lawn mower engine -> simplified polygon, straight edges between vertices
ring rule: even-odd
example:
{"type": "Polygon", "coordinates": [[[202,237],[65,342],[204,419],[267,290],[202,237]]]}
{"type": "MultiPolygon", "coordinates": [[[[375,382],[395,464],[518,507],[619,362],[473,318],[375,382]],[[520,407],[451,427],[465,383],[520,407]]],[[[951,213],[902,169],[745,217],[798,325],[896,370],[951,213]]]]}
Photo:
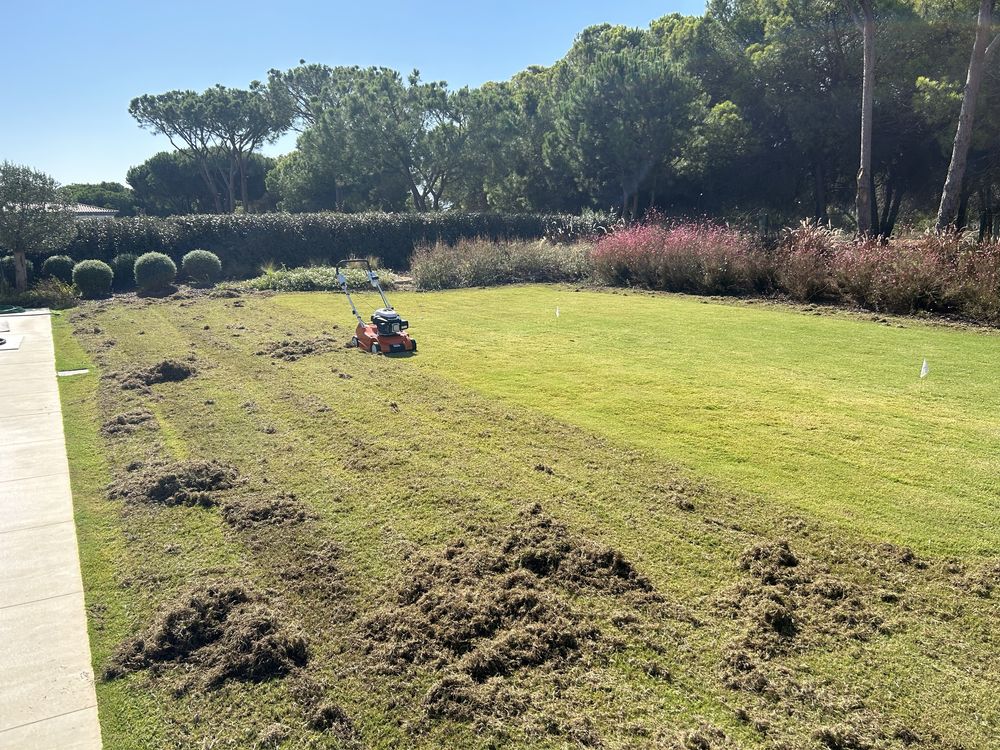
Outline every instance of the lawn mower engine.
{"type": "Polygon", "coordinates": [[[353,342],[360,348],[373,353],[401,353],[411,351],[416,351],[416,341],[404,332],[408,327],[408,321],[404,320],[393,308],[380,308],[371,315],[371,323],[364,323],[359,321],[353,342]]]}
{"type": "Polygon", "coordinates": [[[337,263],[335,269],[338,281],[358,322],[355,334],[351,341],[352,345],[374,354],[392,354],[416,351],[416,340],[404,332],[408,327],[408,322],[399,315],[389,303],[379,282],[379,277],[367,259],[349,258],[337,263]],[[354,263],[365,264],[367,278],[372,287],[379,293],[384,305],[372,314],[370,323],[366,323],[358,312],[350,295],[345,275],[340,271],[340,267],[354,263]]]}

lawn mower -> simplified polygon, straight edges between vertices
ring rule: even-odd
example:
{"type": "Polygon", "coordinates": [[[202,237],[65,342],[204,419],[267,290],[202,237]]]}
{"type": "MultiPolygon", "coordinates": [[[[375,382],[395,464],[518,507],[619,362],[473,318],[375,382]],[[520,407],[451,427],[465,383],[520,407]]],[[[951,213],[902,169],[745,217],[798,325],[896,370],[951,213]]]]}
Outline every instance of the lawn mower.
{"type": "Polygon", "coordinates": [[[378,275],[367,259],[349,258],[336,262],[335,267],[336,278],[350,305],[352,311],[358,322],[355,334],[350,341],[352,345],[374,354],[391,354],[417,351],[416,340],[404,332],[408,327],[408,322],[397,313],[388,301],[380,285],[378,275]],[[364,264],[367,278],[371,285],[379,294],[384,306],[374,311],[370,323],[366,323],[358,311],[350,295],[346,277],[340,268],[355,263],[364,264]]]}

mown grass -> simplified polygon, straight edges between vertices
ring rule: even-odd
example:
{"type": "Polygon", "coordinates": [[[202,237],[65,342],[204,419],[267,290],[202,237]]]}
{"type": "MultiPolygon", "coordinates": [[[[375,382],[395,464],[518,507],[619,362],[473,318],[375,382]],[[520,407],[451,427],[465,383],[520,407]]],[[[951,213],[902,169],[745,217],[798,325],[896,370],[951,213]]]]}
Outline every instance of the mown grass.
{"type": "MultiPolygon", "coordinates": [[[[949,328],[900,318],[867,320],[853,316],[748,304],[716,304],[691,296],[574,292],[572,288],[539,286],[393,296],[426,351],[406,365],[442,375],[492,397],[501,397],[652,453],[740,490],[760,493],[787,507],[838,522],[853,533],[912,546],[929,554],[994,555],[1000,550],[1000,456],[994,448],[1000,432],[1000,336],[995,332],[949,328]],[[918,378],[923,358],[930,362],[930,377],[918,378]]],[[[287,296],[276,303],[299,314],[345,321],[336,299],[287,296]]]]}
{"type": "MultiPolygon", "coordinates": [[[[144,628],[156,612],[196,581],[241,580],[268,594],[282,616],[302,625],[313,654],[303,673],[263,683],[228,682],[216,691],[177,693],[178,668],[97,683],[105,747],[261,747],[274,723],[285,726],[285,747],[639,747],[768,747],[823,748],[824,726],[899,748],[912,733],[924,747],[987,748],[1000,729],[996,663],[990,654],[999,632],[995,605],[985,560],[994,531],[952,522],[918,557],[956,546],[963,533],[971,540],[964,558],[915,564],[897,548],[879,548],[874,542],[908,540],[908,531],[928,522],[910,507],[898,523],[859,513],[855,530],[822,492],[767,492],[777,466],[792,462],[794,440],[776,428],[771,451],[750,454],[776,463],[740,478],[729,456],[760,424],[712,453],[706,433],[727,433],[710,410],[671,413],[665,381],[690,404],[700,383],[706,400],[735,405],[758,398],[760,419],[787,420],[784,430],[804,430],[779,404],[792,390],[778,378],[798,372],[781,354],[804,366],[810,346],[791,344],[796,332],[838,339],[826,326],[841,326],[841,357],[860,339],[890,331],[873,324],[664,298],[626,297],[535,287],[393,297],[411,321],[422,351],[410,359],[376,358],[343,349],[289,363],[254,354],[270,342],[329,334],[347,340],[350,320],[342,299],[324,294],[89,305],[56,324],[60,363],[93,364],[92,374],[61,381],[95,666],[98,674],[121,641],[144,628]],[[433,663],[386,675],[366,650],[362,622],[378,610],[397,606],[397,588],[415,553],[434,553],[456,539],[482,545],[534,503],[583,539],[615,548],[648,578],[664,604],[650,609],[602,594],[557,594],[599,627],[603,648],[562,665],[520,669],[494,679],[519,700],[471,720],[428,717],[422,699],[438,675],[433,663]],[[847,585],[879,628],[863,633],[807,606],[796,613],[800,632],[766,660],[765,667],[784,697],[727,688],[720,673],[725,656],[755,623],[725,603],[734,588],[754,586],[737,561],[749,546],[787,538],[804,566],[820,566],[847,585]],[[106,487],[124,475],[126,463],[158,457],[216,458],[236,465],[250,483],[241,492],[293,491],[318,517],[299,534],[278,528],[250,535],[228,527],[214,508],[132,506],[107,499],[106,487]],[[277,571],[299,563],[302,547],[329,541],[339,546],[344,592],[334,597],[288,588],[277,571]],[[124,392],[107,374],[191,356],[199,374],[186,381],[153,386],[150,394],[124,392]],[[672,340],[686,343],[681,361],[618,345],[613,337],[647,317],[660,326],[677,317],[672,340]],[[350,733],[311,729],[297,686],[306,681],[351,717],[350,733]],[[151,409],[159,427],[123,437],[101,436],[101,422],[136,405],[151,409]],[[737,368],[696,340],[713,336],[735,361],[751,359],[766,371],[743,381],[762,390],[739,401],[727,380],[737,368]],[[690,435],[681,441],[663,426],[687,424],[690,435]]],[[[976,355],[975,334],[930,329],[940,350],[926,353],[934,366],[948,346],[976,355]]],[[[829,376],[830,401],[796,393],[799,412],[834,410],[852,388],[829,376]]],[[[808,471],[831,492],[839,474],[805,452],[808,471]]],[[[929,401],[962,416],[957,388],[929,401]]],[[[997,394],[982,382],[965,390],[985,408],[997,394]]],[[[879,383],[869,371],[860,390],[874,409],[879,383]]],[[[927,415],[909,416],[915,432],[926,427],[927,415]]]]}

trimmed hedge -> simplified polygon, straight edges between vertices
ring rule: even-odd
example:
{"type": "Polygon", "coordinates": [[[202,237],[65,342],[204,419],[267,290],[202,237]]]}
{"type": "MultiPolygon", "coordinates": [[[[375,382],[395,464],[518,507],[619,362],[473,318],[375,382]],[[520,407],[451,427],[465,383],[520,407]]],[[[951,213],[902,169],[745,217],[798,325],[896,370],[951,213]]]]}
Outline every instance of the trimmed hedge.
{"type": "Polygon", "coordinates": [[[137,286],[141,292],[159,292],[165,290],[173,284],[176,276],[176,265],[170,257],[162,253],[156,252],[149,252],[140,256],[136,261],[134,267],[134,275],[137,286]]]}
{"type": "Polygon", "coordinates": [[[186,277],[193,282],[204,285],[210,285],[219,279],[221,275],[221,263],[217,255],[209,251],[201,249],[196,249],[185,254],[182,259],[182,268],[186,277]]]}
{"type": "Polygon", "coordinates": [[[125,253],[114,256],[110,264],[114,272],[113,289],[118,292],[127,291],[134,289],[136,285],[135,281],[134,266],[138,256],[131,253],[125,253]]]}
{"type": "Polygon", "coordinates": [[[73,259],[65,255],[56,255],[48,258],[42,263],[41,270],[41,276],[54,278],[66,284],[71,284],[74,266],[73,259]]]}
{"type": "Polygon", "coordinates": [[[535,239],[546,236],[570,239],[594,232],[594,219],[567,216],[441,212],[437,213],[287,214],[279,213],[248,215],[193,215],[161,218],[143,217],[88,220],[77,222],[77,235],[66,250],[74,258],[97,258],[108,260],[121,253],[163,252],[179,263],[184,254],[195,249],[206,249],[219,256],[227,278],[255,277],[266,264],[291,267],[329,263],[350,255],[377,256],[383,266],[399,269],[407,267],[415,246],[443,242],[452,244],[462,239],[481,238],[496,240],[535,239]]]}
{"type": "Polygon", "coordinates": [[[102,261],[90,259],[82,261],[74,266],[72,274],[73,282],[80,291],[82,296],[87,299],[95,299],[108,296],[112,289],[113,272],[110,266],[102,261]]]}

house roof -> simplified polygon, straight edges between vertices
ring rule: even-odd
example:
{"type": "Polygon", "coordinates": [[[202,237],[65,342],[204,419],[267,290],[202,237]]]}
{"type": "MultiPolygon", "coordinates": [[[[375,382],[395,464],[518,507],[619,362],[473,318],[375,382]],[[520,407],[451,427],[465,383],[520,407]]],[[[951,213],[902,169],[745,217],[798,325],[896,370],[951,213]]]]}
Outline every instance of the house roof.
{"type": "Polygon", "coordinates": [[[74,204],[70,204],[70,208],[75,215],[114,215],[118,213],[115,209],[111,209],[93,206],[88,204],[78,203],[74,204]]]}

